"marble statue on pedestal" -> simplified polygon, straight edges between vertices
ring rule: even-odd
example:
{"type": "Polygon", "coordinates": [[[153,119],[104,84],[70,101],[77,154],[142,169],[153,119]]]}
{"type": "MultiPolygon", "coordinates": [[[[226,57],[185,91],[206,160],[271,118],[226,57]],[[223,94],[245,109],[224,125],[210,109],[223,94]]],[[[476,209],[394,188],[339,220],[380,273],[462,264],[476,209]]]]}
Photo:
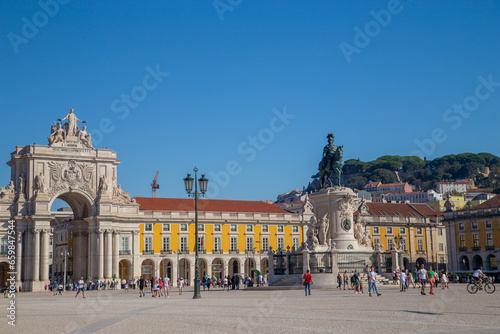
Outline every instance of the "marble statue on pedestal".
{"type": "Polygon", "coordinates": [[[69,136],[76,136],[78,131],[77,121],[84,123],[86,122],[77,118],[75,114],[73,113],[74,109],[70,109],[70,112],[62,119],[58,119],[58,121],[62,121],[67,120],[66,131],[66,135],[69,136]]]}

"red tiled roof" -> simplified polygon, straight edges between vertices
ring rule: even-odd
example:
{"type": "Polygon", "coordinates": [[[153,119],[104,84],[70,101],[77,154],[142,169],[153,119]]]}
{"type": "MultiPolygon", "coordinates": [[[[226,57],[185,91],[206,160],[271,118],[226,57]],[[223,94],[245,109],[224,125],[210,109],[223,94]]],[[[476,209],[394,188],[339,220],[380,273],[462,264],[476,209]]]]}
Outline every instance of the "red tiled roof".
{"type": "MultiPolygon", "coordinates": [[[[250,212],[273,213],[290,213],[290,212],[277,206],[260,201],[227,200],[203,199],[198,199],[198,211],[223,212],[250,212]]],[[[195,211],[195,203],[194,199],[165,198],[135,197],[135,199],[140,206],[139,210],[168,211],[195,211]]]]}
{"type": "Polygon", "coordinates": [[[477,206],[473,208],[473,210],[500,207],[500,195],[496,195],[496,196],[477,206]]]}
{"type": "Polygon", "coordinates": [[[416,217],[431,217],[442,214],[441,212],[435,211],[425,204],[418,204],[396,203],[388,203],[370,202],[365,203],[369,207],[369,212],[377,216],[393,216],[416,217]]]}

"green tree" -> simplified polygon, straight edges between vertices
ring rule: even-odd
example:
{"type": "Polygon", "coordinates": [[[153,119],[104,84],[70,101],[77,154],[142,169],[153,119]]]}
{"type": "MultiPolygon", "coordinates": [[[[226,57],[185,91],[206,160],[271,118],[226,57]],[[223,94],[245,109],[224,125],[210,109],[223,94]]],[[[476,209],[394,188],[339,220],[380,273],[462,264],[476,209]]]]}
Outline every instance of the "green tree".
{"type": "Polygon", "coordinates": [[[368,181],[365,177],[359,176],[351,176],[346,184],[346,186],[351,188],[356,189],[362,190],[364,187],[368,182],[368,181]]]}
{"type": "Polygon", "coordinates": [[[378,181],[384,183],[392,183],[396,182],[396,177],[393,171],[386,169],[377,169],[368,175],[369,180],[374,181],[378,181]]]}

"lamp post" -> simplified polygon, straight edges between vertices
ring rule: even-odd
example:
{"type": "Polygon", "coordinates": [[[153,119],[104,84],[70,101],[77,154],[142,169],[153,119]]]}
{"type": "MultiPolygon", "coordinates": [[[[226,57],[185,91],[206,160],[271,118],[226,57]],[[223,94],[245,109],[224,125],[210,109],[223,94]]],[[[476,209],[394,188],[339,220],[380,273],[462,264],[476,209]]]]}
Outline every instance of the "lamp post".
{"type": "Polygon", "coordinates": [[[68,253],[67,248],[65,251],[61,251],[61,256],[65,255],[64,256],[64,271],[63,288],[63,292],[66,288],[67,272],[67,257],[68,253]]]}
{"type": "Polygon", "coordinates": [[[195,178],[193,179],[189,173],[185,179],[184,177],[185,188],[187,192],[189,197],[194,197],[195,201],[195,265],[194,294],[193,299],[197,299],[201,298],[200,289],[199,264],[198,251],[198,197],[199,195],[203,196],[207,190],[208,180],[203,173],[201,177],[195,184],[195,188],[194,193],[192,193],[193,185],[193,181],[197,179],[197,174],[198,170],[196,167],[192,170],[195,172],[195,178]],[[199,182],[200,192],[198,192],[198,184],[199,182]]]}

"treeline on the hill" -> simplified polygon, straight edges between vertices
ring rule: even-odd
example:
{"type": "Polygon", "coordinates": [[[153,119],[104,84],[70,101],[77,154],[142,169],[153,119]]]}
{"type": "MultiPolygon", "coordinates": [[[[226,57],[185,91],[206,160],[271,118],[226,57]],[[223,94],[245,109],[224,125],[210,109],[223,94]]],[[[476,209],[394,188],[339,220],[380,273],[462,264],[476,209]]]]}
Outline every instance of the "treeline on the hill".
{"type": "Polygon", "coordinates": [[[350,159],[344,162],[343,172],[346,186],[356,189],[362,189],[370,181],[379,181],[383,183],[389,183],[398,182],[398,175],[400,181],[409,183],[416,186],[420,190],[435,189],[437,182],[464,179],[473,179],[477,187],[486,188],[493,188],[495,193],[500,193],[500,158],[490,153],[463,153],[456,155],[452,154],[430,160],[424,160],[415,156],[394,156],[386,155],[372,161],[364,162],[357,159],[350,159]],[[486,166],[490,171],[489,175],[484,174],[486,166]]]}

